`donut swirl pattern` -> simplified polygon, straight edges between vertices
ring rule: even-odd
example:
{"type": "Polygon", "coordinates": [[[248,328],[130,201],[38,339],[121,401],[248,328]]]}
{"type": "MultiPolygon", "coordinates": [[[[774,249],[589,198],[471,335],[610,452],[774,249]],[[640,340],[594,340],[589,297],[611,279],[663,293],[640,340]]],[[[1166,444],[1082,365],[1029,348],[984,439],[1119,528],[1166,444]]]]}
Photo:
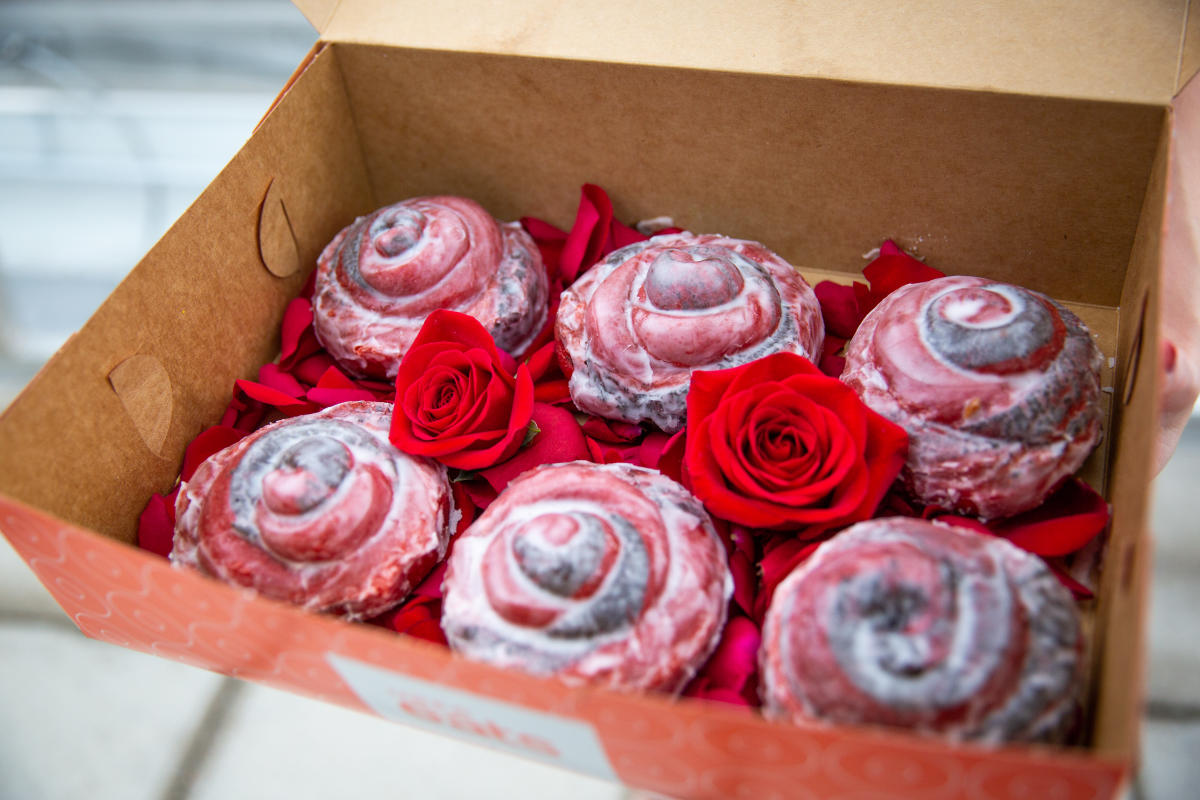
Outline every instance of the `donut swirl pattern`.
{"type": "Polygon", "coordinates": [[[799,722],[817,719],[848,724],[871,723],[933,732],[955,739],[995,742],[1059,740],[1075,720],[1081,663],[1081,626],[1070,594],[1039,559],[999,538],[912,518],[887,518],[859,523],[833,538],[778,586],[766,617],[760,659],[765,714],[799,722]]]}
{"type": "Polygon", "coordinates": [[[452,648],[471,658],[544,675],[554,674],[570,684],[597,684],[620,689],[680,690],[713,650],[719,637],[732,584],[724,549],[700,503],[682,486],[654,471],[623,464],[597,465],[583,461],[536,468],[514,481],[456,541],[444,583],[443,627],[452,648]]]}
{"type": "Polygon", "coordinates": [[[819,355],[825,332],[815,293],[791,265],[758,243],[719,236],[684,233],[659,236],[615,251],[563,293],[556,323],[556,334],[573,401],[582,410],[612,419],[634,422],[651,421],[667,433],[683,428],[691,371],[733,367],[776,352],[789,351],[813,359],[819,355]]]}
{"type": "Polygon", "coordinates": [[[902,480],[919,500],[988,518],[1005,517],[1036,506],[1065,478],[1079,468],[1099,439],[1101,427],[1100,390],[1101,354],[1086,327],[1075,315],[1045,296],[1023,288],[972,277],[949,277],[904,287],[892,293],[867,316],[847,348],[847,363],[842,377],[872,409],[908,430],[911,448],[902,480]]]}
{"type": "Polygon", "coordinates": [[[391,406],[385,403],[353,402],[269,425],[210,457],[181,488],[176,506],[177,520],[171,560],[233,584],[248,587],[265,596],[352,619],[374,616],[399,603],[445,554],[449,539],[452,505],[445,469],[432,461],[407,456],[390,445],[387,438],[391,406]]]}
{"type": "Polygon", "coordinates": [[[319,341],[341,365],[359,376],[394,377],[400,360],[429,314],[442,307],[474,316],[490,332],[500,348],[517,355],[539,334],[547,319],[548,291],[546,275],[537,246],[518,223],[499,223],[476,203],[466,198],[446,196],[410,199],[378,210],[342,230],[323,251],[318,261],[314,293],[314,330],[319,341]]]}

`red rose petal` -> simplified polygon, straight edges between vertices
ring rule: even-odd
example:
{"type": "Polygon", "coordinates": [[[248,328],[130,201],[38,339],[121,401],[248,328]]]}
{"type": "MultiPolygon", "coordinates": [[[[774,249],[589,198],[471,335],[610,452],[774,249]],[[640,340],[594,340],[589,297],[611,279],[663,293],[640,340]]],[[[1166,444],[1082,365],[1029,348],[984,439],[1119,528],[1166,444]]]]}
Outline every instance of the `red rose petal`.
{"type": "MultiPolygon", "coordinates": [[[[863,269],[863,273],[870,284],[873,303],[872,307],[893,291],[903,286],[945,277],[944,273],[925,264],[905,253],[884,253],[881,247],[881,254],[863,269]]],[[[864,315],[869,309],[862,309],[864,315]]]]}
{"type": "MultiPolygon", "coordinates": [[[[289,303],[285,310],[281,326],[281,362],[304,357],[298,354],[303,334],[307,331],[311,333],[313,318],[312,306],[308,299],[296,298],[289,303]]],[[[315,336],[312,341],[316,343],[315,336]]]]}
{"type": "Polygon", "coordinates": [[[594,263],[608,235],[608,229],[612,219],[611,203],[602,189],[591,184],[584,184],[575,220],[563,245],[561,255],[560,272],[564,285],[570,285],[584,271],[594,263]]]}
{"type": "Polygon", "coordinates": [[[288,416],[294,416],[313,412],[317,410],[315,404],[291,396],[283,392],[261,384],[246,380],[240,379],[235,382],[236,388],[242,391],[250,398],[266,404],[275,408],[288,416]]]}
{"type": "MultiPolygon", "coordinates": [[[[553,292],[556,284],[560,285],[562,252],[567,236],[566,232],[542,220],[531,217],[523,217],[520,221],[524,229],[530,234],[538,248],[553,292]]],[[[551,323],[554,318],[553,312],[550,316],[551,323]]]]}
{"type": "Polygon", "coordinates": [[[320,377],[316,386],[309,390],[305,395],[307,399],[324,408],[344,402],[355,401],[374,401],[377,395],[365,388],[361,387],[334,366],[330,366],[320,377]]]}
{"type": "Polygon", "coordinates": [[[613,250],[648,238],[635,230],[615,220],[610,199],[602,188],[593,184],[584,184],[575,221],[565,240],[561,253],[560,272],[564,285],[570,285],[580,275],[613,250]]]}
{"type": "Polygon", "coordinates": [[[636,456],[633,463],[651,469],[658,469],[661,460],[673,437],[661,431],[650,431],[636,448],[636,456]]]}
{"type": "Polygon", "coordinates": [[[723,690],[740,695],[747,683],[757,672],[757,656],[761,641],[760,631],[753,621],[743,616],[731,616],[728,621],[716,648],[708,661],[693,680],[692,684],[702,686],[706,691],[723,690]]]}
{"type": "Polygon", "coordinates": [[[1054,559],[1046,560],[1047,565],[1051,570],[1059,581],[1070,591],[1075,599],[1080,600],[1093,599],[1094,593],[1092,589],[1074,578],[1059,564],[1054,559]]]}
{"type": "Polygon", "coordinates": [[[480,512],[484,510],[496,499],[498,492],[484,480],[469,480],[458,483],[469,498],[476,509],[480,512]]]}
{"type": "Polygon", "coordinates": [[[819,302],[826,328],[826,333],[844,341],[852,338],[864,315],[860,312],[857,298],[853,287],[837,284],[830,281],[821,281],[814,286],[814,292],[819,302]]]}
{"type": "Polygon", "coordinates": [[[260,367],[258,374],[258,383],[297,399],[302,398],[305,393],[305,388],[291,375],[281,370],[277,364],[268,363],[260,367]]]}
{"type": "Polygon", "coordinates": [[[204,430],[191,441],[185,450],[180,477],[182,481],[189,481],[199,466],[212,455],[239,441],[249,433],[226,425],[217,425],[204,430]]]}
{"type": "Polygon", "coordinates": [[[1068,554],[1079,550],[1107,527],[1110,513],[1107,502],[1087,484],[1077,479],[1071,479],[1066,482],[1039,507],[990,526],[994,532],[1021,548],[1041,556],[1055,556],[1068,554]]]}
{"type": "Polygon", "coordinates": [[[540,430],[528,447],[518,452],[510,459],[482,471],[481,476],[498,492],[503,490],[512,480],[525,471],[544,464],[580,460],[589,460],[590,454],[585,439],[578,423],[570,412],[552,405],[538,403],[533,406],[532,420],[540,430]]]}
{"type": "Polygon", "coordinates": [[[300,381],[306,384],[313,385],[317,384],[322,376],[334,363],[333,358],[323,351],[319,351],[301,360],[290,369],[290,373],[300,381]]]}
{"type": "Polygon", "coordinates": [[[617,444],[632,443],[641,438],[647,432],[640,425],[614,420],[607,420],[599,417],[588,415],[582,425],[583,432],[590,437],[606,443],[617,444]]]}
{"type": "Polygon", "coordinates": [[[545,344],[530,354],[527,360],[530,375],[535,384],[544,378],[556,374],[560,375],[558,368],[558,361],[556,351],[556,343],[552,341],[545,344]]]}
{"type": "Polygon", "coordinates": [[[786,534],[776,534],[764,544],[764,554],[759,563],[761,579],[761,590],[756,598],[755,615],[756,620],[761,621],[770,603],[776,588],[793,570],[810,557],[820,545],[821,541],[811,542],[790,537],[786,534]]]}
{"type": "Polygon", "coordinates": [[[173,547],[174,523],[174,501],[177,490],[167,495],[153,494],[139,517],[137,537],[137,541],[140,548],[164,557],[168,557],[173,547]]]}
{"type": "Polygon", "coordinates": [[[686,427],[668,439],[660,456],[656,467],[659,471],[690,489],[690,480],[686,477],[684,465],[684,457],[686,449],[686,427]]]}

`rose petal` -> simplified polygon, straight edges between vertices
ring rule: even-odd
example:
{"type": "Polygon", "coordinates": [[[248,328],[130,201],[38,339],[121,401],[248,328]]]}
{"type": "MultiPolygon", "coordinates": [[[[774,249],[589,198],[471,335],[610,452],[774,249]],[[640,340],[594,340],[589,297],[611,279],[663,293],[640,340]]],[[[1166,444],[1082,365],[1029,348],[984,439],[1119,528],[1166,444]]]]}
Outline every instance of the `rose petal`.
{"type": "MultiPolygon", "coordinates": [[[[285,310],[281,326],[281,363],[294,361],[311,354],[314,350],[302,355],[299,352],[303,335],[307,330],[311,335],[311,328],[313,321],[313,315],[311,301],[303,298],[296,298],[289,303],[285,310]]],[[[311,341],[316,344],[315,335],[311,341]]]]}
{"type": "Polygon", "coordinates": [[[248,432],[226,425],[217,425],[204,430],[191,441],[185,450],[180,476],[182,481],[189,481],[199,466],[212,455],[239,441],[246,436],[248,432]]]}
{"type": "Polygon", "coordinates": [[[820,304],[822,315],[826,328],[826,333],[844,341],[852,338],[864,315],[860,312],[856,295],[853,287],[837,284],[830,281],[821,281],[814,286],[814,292],[820,304]]]}
{"type": "Polygon", "coordinates": [[[1095,596],[1093,590],[1089,587],[1077,580],[1066,571],[1065,568],[1054,559],[1050,559],[1045,562],[1056,577],[1067,589],[1071,591],[1075,599],[1080,600],[1092,599],[1095,596]]]}
{"type": "Polygon", "coordinates": [[[661,454],[656,468],[665,475],[685,486],[690,488],[690,481],[686,475],[683,461],[686,448],[686,427],[669,438],[661,454]]]}
{"type": "Polygon", "coordinates": [[[260,367],[258,374],[258,383],[284,393],[293,398],[303,398],[306,389],[290,374],[281,370],[277,364],[268,363],[260,367]]]}
{"type": "Polygon", "coordinates": [[[532,420],[540,430],[528,446],[509,459],[481,472],[481,476],[498,492],[503,490],[510,482],[525,471],[544,464],[580,460],[589,460],[590,454],[585,439],[578,423],[570,412],[552,405],[538,403],[533,406],[532,420]]]}
{"type": "Polygon", "coordinates": [[[632,443],[640,439],[646,432],[644,428],[637,424],[613,420],[607,420],[599,417],[588,415],[582,425],[583,432],[590,437],[606,443],[617,444],[632,443]]]}
{"type": "Polygon", "coordinates": [[[740,693],[746,683],[757,671],[757,656],[761,641],[761,635],[757,626],[749,618],[734,615],[728,621],[715,651],[698,676],[703,678],[710,688],[721,688],[740,693]]]}
{"type": "Polygon", "coordinates": [[[153,494],[139,517],[137,537],[137,541],[140,548],[164,557],[168,557],[173,547],[174,523],[174,502],[178,489],[167,495],[153,494]]]}
{"type": "Polygon", "coordinates": [[[291,396],[283,392],[264,385],[243,379],[235,380],[235,386],[250,398],[274,407],[286,415],[291,416],[310,413],[317,410],[315,404],[291,396]]]}
{"type": "Polygon", "coordinates": [[[612,216],[611,204],[606,194],[597,186],[585,184],[582,190],[575,220],[563,245],[560,264],[560,275],[564,284],[568,286],[584,271],[593,264],[608,233],[607,229],[611,222],[612,216]],[[597,198],[602,205],[597,206],[597,198]]]}
{"type": "Polygon", "coordinates": [[[305,384],[314,385],[319,382],[320,378],[334,363],[333,358],[323,351],[319,351],[305,358],[290,369],[292,375],[305,384]]]}
{"type": "Polygon", "coordinates": [[[1079,550],[1107,527],[1110,511],[1107,502],[1087,484],[1077,479],[1067,481],[1038,508],[990,525],[993,531],[1025,550],[1041,556],[1055,556],[1068,554],[1079,550]]]}
{"type": "MultiPolygon", "coordinates": [[[[945,277],[944,273],[925,264],[905,253],[884,253],[881,247],[881,254],[863,269],[863,273],[871,285],[872,307],[892,292],[903,286],[945,277]]],[[[871,308],[862,308],[864,316],[871,308]]]]}
{"type": "Polygon", "coordinates": [[[777,586],[798,566],[810,557],[822,542],[807,542],[778,533],[764,545],[764,554],[759,564],[762,581],[761,591],[756,599],[755,617],[761,621],[777,586]]]}

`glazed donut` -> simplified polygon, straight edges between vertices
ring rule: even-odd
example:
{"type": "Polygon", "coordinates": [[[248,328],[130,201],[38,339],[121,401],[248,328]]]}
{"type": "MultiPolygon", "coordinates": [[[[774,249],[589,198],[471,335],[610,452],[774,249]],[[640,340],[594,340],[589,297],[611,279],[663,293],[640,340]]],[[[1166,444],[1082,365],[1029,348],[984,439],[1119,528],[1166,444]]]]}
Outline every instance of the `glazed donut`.
{"type": "Polygon", "coordinates": [[[340,365],[357,376],[394,378],[400,361],[429,314],[441,307],[465,313],[479,320],[503,350],[518,356],[541,332],[548,315],[548,285],[541,256],[531,237],[516,223],[499,223],[474,201],[456,196],[412,198],[380,209],[346,227],[326,246],[318,261],[313,300],[314,330],[318,340],[340,365]]]}
{"type": "Polygon", "coordinates": [[[658,472],[629,465],[570,462],[539,467],[517,478],[456,541],[445,576],[442,626],[452,648],[471,658],[542,675],[554,675],[571,685],[594,684],[611,688],[679,691],[712,652],[723,628],[732,582],[723,547],[703,506],[683,487],[658,472]]]}
{"type": "Polygon", "coordinates": [[[569,379],[571,398],[580,410],[610,419],[636,423],[650,421],[666,432],[676,432],[684,426],[691,371],[730,368],[776,352],[791,351],[812,360],[819,355],[825,332],[815,293],[792,266],[760,244],[719,235],[665,234],[615,251],[563,293],[556,322],[560,360],[569,379]]]}
{"type": "Polygon", "coordinates": [[[974,277],[955,276],[904,286],[891,294],[866,316],[847,348],[842,380],[854,389],[869,407],[906,429],[909,435],[909,456],[901,477],[906,487],[919,501],[990,519],[1010,516],[1039,505],[1062,481],[1078,469],[1099,440],[1101,430],[1100,383],[1101,354],[1087,328],[1075,315],[1044,295],[1023,288],[974,277]]]}
{"type": "Polygon", "coordinates": [[[351,619],[372,617],[398,604],[445,555],[451,530],[452,499],[445,469],[431,460],[404,455],[388,442],[391,404],[359,401],[340,404],[314,414],[294,417],[267,426],[208,458],[179,490],[171,561],[232,584],[247,587],[264,596],[351,619]]]}
{"type": "Polygon", "coordinates": [[[860,522],[826,542],[777,587],[766,616],[760,653],[761,687],[765,715],[795,721],[900,726],[956,739],[990,741],[1059,741],[1075,721],[1081,674],[1082,632],[1072,597],[1040,559],[997,537],[913,518],[897,517],[860,522]]]}

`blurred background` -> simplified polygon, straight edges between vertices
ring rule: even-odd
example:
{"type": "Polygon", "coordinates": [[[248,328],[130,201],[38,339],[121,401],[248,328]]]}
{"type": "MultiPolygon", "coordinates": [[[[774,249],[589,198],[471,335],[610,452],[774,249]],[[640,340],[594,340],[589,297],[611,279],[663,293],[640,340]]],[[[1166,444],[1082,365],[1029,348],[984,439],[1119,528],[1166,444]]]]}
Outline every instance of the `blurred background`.
{"type": "MultiPolygon", "coordinates": [[[[4,408],[233,156],[317,36],[290,0],[110,0],[104,3],[81,0],[0,1],[0,408],[4,408]]],[[[55,798],[315,798],[383,794],[423,797],[622,798],[631,794],[619,787],[86,639],[70,623],[4,541],[0,538],[0,800],[55,798]]],[[[1196,797],[1200,781],[1200,578],[1200,526],[1188,509],[1200,470],[1200,419],[1194,416],[1176,456],[1157,482],[1155,512],[1157,542],[1150,648],[1150,679],[1142,772],[1133,795],[1155,800],[1196,797]]]]}

